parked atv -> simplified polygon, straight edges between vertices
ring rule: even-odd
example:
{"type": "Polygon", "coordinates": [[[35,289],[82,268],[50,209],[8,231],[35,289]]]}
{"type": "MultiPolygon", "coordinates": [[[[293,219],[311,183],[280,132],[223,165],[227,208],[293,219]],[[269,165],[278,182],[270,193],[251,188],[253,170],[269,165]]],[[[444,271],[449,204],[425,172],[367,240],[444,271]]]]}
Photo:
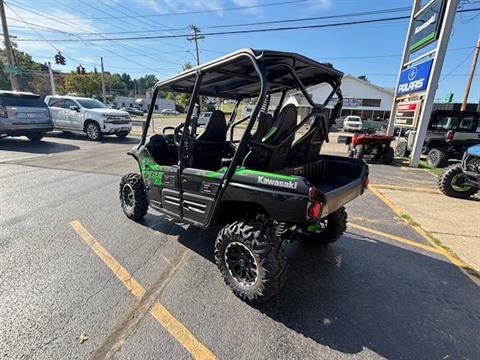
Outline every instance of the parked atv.
{"type": "Polygon", "coordinates": [[[451,165],[445,169],[443,173],[438,179],[438,187],[445,195],[458,198],[468,198],[477,193],[480,189],[480,144],[475,146],[470,147],[464,155],[461,163],[451,165]]]}
{"type": "Polygon", "coordinates": [[[121,179],[120,198],[122,209],[128,218],[139,221],[146,215],[149,206],[173,218],[205,229],[220,223],[223,227],[217,237],[214,250],[216,263],[226,283],[238,297],[247,301],[264,301],[279,292],[286,280],[287,262],[283,247],[286,242],[308,239],[319,244],[333,243],[346,231],[347,217],[344,205],[362,194],[368,183],[368,167],[360,160],[319,154],[323,142],[328,140],[329,129],[341,112],[342,98],[340,87],[343,74],[332,67],[293,53],[244,49],[184,72],[155,85],[152,101],[140,144],[129,152],[139,163],[140,174],[127,174],[121,179]],[[175,127],[165,127],[162,135],[147,136],[157,95],[164,91],[184,92],[191,96],[185,122],[175,127]],[[197,132],[200,109],[199,96],[232,99],[237,102],[227,123],[223,111],[213,111],[208,122],[201,132],[197,132]],[[292,104],[284,104],[287,92],[300,89],[313,110],[297,124],[297,107],[292,104]],[[333,89],[323,104],[315,104],[305,87],[325,82],[333,89]],[[237,120],[236,114],[242,100],[255,100],[256,104],[251,114],[237,120]],[[280,103],[272,115],[268,113],[270,94],[279,94],[280,103]],[[246,123],[240,142],[233,139],[235,127],[242,123],[246,123]],[[338,99],[330,118],[325,109],[333,95],[338,99]],[[294,143],[295,133],[308,123],[309,130],[294,143]]]}
{"type": "Polygon", "coordinates": [[[376,133],[376,129],[365,129],[360,132],[362,133],[357,133],[352,136],[339,136],[337,141],[340,143],[344,143],[348,145],[347,156],[359,159],[364,159],[368,161],[373,161],[382,162],[385,164],[391,164],[394,159],[394,151],[390,143],[396,138],[376,133]]]}

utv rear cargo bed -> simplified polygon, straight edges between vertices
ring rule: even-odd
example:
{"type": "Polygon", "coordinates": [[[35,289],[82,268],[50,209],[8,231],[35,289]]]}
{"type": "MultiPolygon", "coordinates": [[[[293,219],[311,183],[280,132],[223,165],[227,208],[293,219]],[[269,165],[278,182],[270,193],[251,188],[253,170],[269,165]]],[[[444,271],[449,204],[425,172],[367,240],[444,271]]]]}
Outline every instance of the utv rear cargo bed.
{"type": "Polygon", "coordinates": [[[368,175],[368,166],[361,160],[339,156],[325,155],[319,155],[316,161],[304,165],[300,167],[287,169],[281,173],[303,177],[309,182],[319,191],[325,196],[325,213],[333,212],[363,193],[368,175]]]}

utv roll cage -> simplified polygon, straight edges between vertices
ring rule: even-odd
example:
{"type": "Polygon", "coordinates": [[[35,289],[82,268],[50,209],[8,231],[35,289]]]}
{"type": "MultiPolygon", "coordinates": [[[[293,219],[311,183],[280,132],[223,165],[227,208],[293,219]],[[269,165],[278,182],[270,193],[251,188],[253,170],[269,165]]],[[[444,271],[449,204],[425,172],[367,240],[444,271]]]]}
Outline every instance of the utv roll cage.
{"type": "Polygon", "coordinates": [[[141,140],[138,149],[145,144],[153,113],[155,101],[160,91],[166,91],[191,94],[188,108],[178,149],[178,163],[181,173],[185,166],[184,161],[185,143],[188,131],[192,126],[193,112],[199,109],[199,96],[219,97],[237,101],[227,124],[232,140],[234,127],[248,120],[246,127],[224,176],[209,217],[208,224],[215,216],[217,206],[241,159],[245,154],[245,150],[251,140],[251,133],[255,123],[260,120],[262,114],[267,115],[270,95],[280,93],[280,101],[274,113],[275,117],[284,103],[288,91],[299,89],[313,110],[286,134],[280,142],[275,145],[256,144],[263,147],[276,148],[281,146],[314,116],[323,111],[336,94],[337,101],[332,110],[329,118],[320,122],[324,138],[328,143],[328,130],[342,110],[343,98],[340,88],[343,73],[333,68],[331,64],[320,63],[295,53],[265,50],[242,49],[181,73],[169,79],[156,83],[141,140]],[[325,82],[333,88],[322,104],[315,103],[305,87],[325,82]],[[255,106],[250,115],[234,123],[241,100],[257,97],[255,106]]]}

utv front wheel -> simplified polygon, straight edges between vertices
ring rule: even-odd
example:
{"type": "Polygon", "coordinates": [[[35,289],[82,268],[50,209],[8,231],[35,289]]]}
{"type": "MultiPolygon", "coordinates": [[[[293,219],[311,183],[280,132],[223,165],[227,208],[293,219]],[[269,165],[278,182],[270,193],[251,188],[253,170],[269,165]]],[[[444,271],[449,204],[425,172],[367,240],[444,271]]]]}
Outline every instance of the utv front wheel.
{"type": "Polygon", "coordinates": [[[448,196],[458,198],[468,198],[474,195],[478,190],[478,189],[470,185],[468,179],[463,172],[461,164],[457,163],[446,168],[442,175],[438,179],[438,186],[442,193],[448,196]]]}
{"type": "Polygon", "coordinates": [[[299,239],[305,241],[311,245],[323,245],[336,242],[343,234],[346,231],[348,215],[344,207],[341,208],[322,219],[314,223],[312,223],[303,228],[297,229],[297,235],[299,239]]]}
{"type": "Polygon", "coordinates": [[[235,295],[243,300],[251,302],[264,302],[279,292],[285,282],[288,265],[287,260],[280,243],[268,227],[253,221],[238,221],[228,224],[222,229],[217,237],[215,245],[215,260],[226,284],[231,288],[235,295]]]}
{"type": "Polygon", "coordinates": [[[146,195],[145,188],[142,178],[139,174],[130,173],[123,177],[120,184],[120,200],[123,211],[127,217],[135,221],[140,221],[146,215],[148,208],[148,203],[146,195]]]}

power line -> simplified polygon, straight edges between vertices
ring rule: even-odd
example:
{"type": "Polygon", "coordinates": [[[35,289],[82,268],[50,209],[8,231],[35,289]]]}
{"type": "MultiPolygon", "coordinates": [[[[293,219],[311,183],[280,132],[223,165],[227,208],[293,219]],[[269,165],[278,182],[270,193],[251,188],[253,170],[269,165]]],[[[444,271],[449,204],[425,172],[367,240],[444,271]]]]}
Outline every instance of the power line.
{"type": "MultiPolygon", "coordinates": [[[[306,2],[311,0],[290,0],[288,1],[276,2],[264,4],[254,5],[241,6],[225,8],[192,11],[180,12],[175,12],[159,14],[145,14],[137,15],[119,16],[97,17],[84,17],[81,19],[98,20],[118,19],[133,18],[138,18],[161,17],[167,16],[188,15],[205,13],[220,12],[231,11],[247,9],[259,8],[277,6],[298,3],[306,2]]],[[[62,17],[57,19],[69,20],[76,19],[76,17],[62,17]]],[[[39,18],[33,17],[29,17],[29,19],[37,19],[39,18]]]]}
{"type": "MultiPolygon", "coordinates": [[[[271,32],[296,30],[307,29],[314,29],[363,24],[386,22],[409,19],[411,16],[397,16],[392,17],[373,19],[360,20],[349,22],[343,22],[324,24],[319,24],[298,26],[294,26],[271,28],[262,28],[230,31],[208,32],[203,33],[204,36],[211,36],[228,35],[252,33],[271,32]]],[[[142,36],[120,37],[111,37],[91,38],[87,41],[97,42],[102,41],[144,40],[162,39],[175,38],[186,38],[191,35],[187,33],[182,34],[162,35],[142,36]]],[[[53,39],[50,41],[67,42],[73,42],[79,40],[67,39],[53,39]]],[[[468,12],[479,11],[480,8],[473,8],[460,10],[458,12],[468,12]]],[[[17,39],[17,41],[30,42],[38,42],[38,39],[30,39],[17,39]]]]}
{"type": "MultiPolygon", "coordinates": [[[[239,27],[257,25],[262,25],[286,23],[320,20],[348,17],[354,17],[368,15],[374,15],[388,13],[401,12],[410,10],[410,7],[403,7],[401,8],[393,8],[381,9],[365,12],[347,13],[315,17],[297,18],[284,19],[267,21],[231,24],[224,24],[209,26],[200,26],[205,29],[220,28],[239,27]]],[[[150,30],[134,30],[110,32],[92,32],[74,33],[78,35],[110,35],[121,34],[148,33],[154,31],[165,31],[165,29],[154,29],[150,30]]],[[[188,27],[184,26],[177,28],[168,28],[169,31],[183,31],[188,27]]],[[[12,20],[16,20],[13,17],[12,20]]]]}

